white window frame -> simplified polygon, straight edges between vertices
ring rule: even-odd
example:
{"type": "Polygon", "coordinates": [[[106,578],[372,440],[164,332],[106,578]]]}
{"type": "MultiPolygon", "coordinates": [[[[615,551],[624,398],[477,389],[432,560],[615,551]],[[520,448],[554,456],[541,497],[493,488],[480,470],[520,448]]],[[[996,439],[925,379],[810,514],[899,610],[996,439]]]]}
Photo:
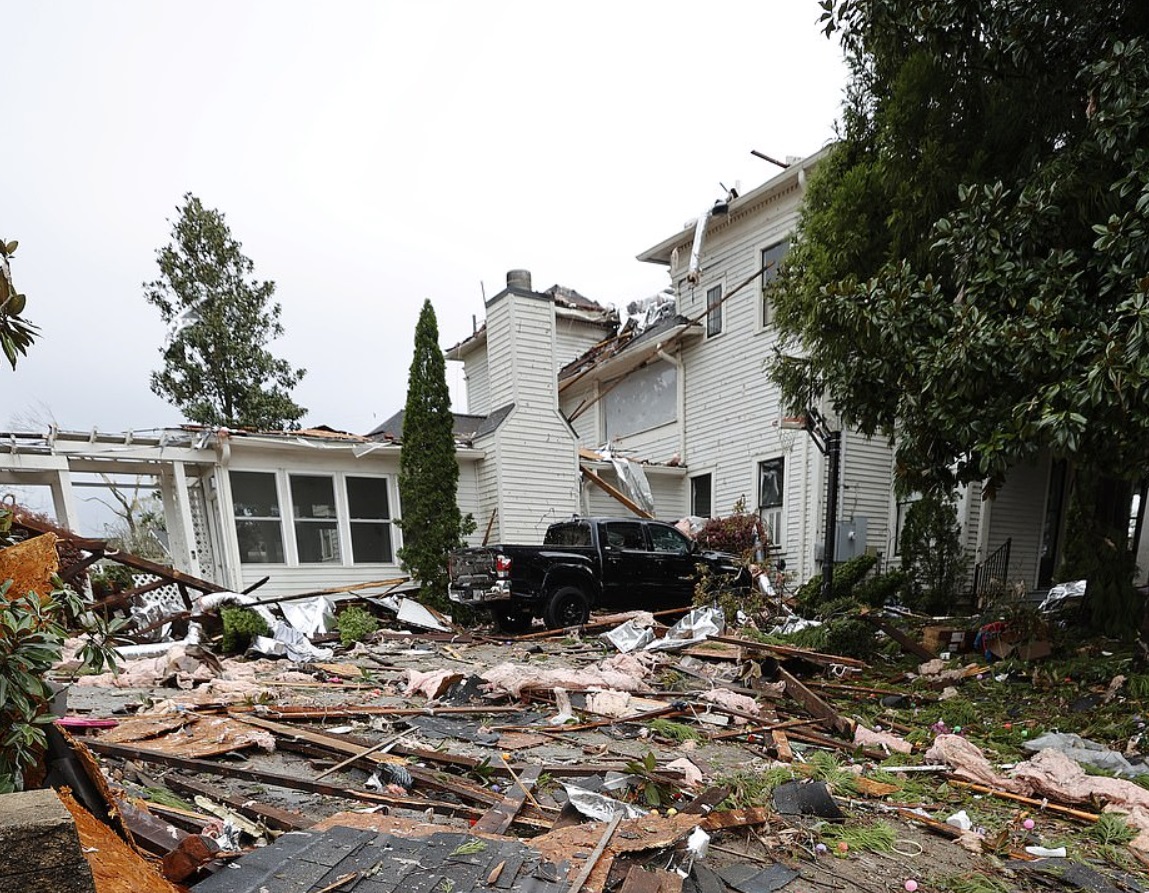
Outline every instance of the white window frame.
{"type": "Polygon", "coordinates": [[[778,265],[788,252],[791,240],[788,234],[778,239],[773,240],[757,249],[757,269],[764,267],[766,253],[779,246],[786,245],[785,249],[770,269],[763,272],[760,277],[759,288],[759,309],[758,313],[760,329],[767,329],[773,326],[775,316],[772,302],[768,302],[767,289],[770,283],[777,277],[778,265]]]}
{"type": "MultiPolygon", "coordinates": [[[[284,562],[274,564],[281,567],[304,568],[336,567],[347,568],[381,565],[389,567],[397,564],[397,552],[400,546],[397,536],[398,506],[395,474],[375,474],[352,471],[318,472],[303,468],[230,468],[227,473],[249,473],[270,475],[274,477],[279,513],[278,517],[247,517],[235,515],[234,504],[232,516],[233,532],[238,533],[236,522],[244,520],[279,521],[284,562]],[[339,562],[300,562],[296,523],[322,519],[303,519],[295,517],[295,505],[291,489],[292,476],[327,478],[332,482],[336,524],[333,532],[340,556],[339,562]],[[347,490],[348,478],[371,478],[385,481],[390,518],[350,518],[350,501],[347,490]],[[355,562],[351,532],[352,520],[362,522],[386,523],[390,540],[391,561],[387,562],[355,562]]],[[[264,563],[244,562],[240,554],[240,567],[257,567],[264,563]]]]}
{"type": "Polygon", "coordinates": [[[785,548],[786,518],[786,485],[787,479],[785,455],[772,455],[758,460],[755,464],[755,483],[757,498],[757,512],[767,532],[769,543],[772,549],[779,550],[785,548]],[[763,477],[763,465],[780,463],[782,478],[779,494],[779,501],[768,506],[764,504],[762,483],[763,477]]]}
{"type": "Polygon", "coordinates": [[[705,335],[707,339],[718,337],[725,331],[724,318],[726,287],[724,277],[708,284],[703,291],[705,303],[705,335]],[[718,324],[718,330],[711,333],[711,324],[712,312],[716,312],[718,324]],[[719,292],[718,300],[712,311],[710,295],[717,288],[719,292]]]}

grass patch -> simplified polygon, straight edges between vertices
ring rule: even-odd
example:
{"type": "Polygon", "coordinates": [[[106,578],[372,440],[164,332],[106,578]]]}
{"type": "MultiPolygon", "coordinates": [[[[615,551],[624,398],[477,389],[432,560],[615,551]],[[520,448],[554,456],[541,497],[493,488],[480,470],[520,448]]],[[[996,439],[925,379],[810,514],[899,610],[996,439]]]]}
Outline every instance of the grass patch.
{"type": "Polygon", "coordinates": [[[661,718],[650,721],[647,726],[655,734],[679,743],[690,740],[701,741],[705,738],[697,729],[689,725],[661,718]]]}
{"type": "Polygon", "coordinates": [[[837,825],[821,824],[818,829],[822,840],[832,851],[836,851],[840,843],[845,843],[850,851],[868,851],[884,853],[892,852],[897,838],[896,831],[889,825],[881,821],[868,825],[837,825]]]}
{"type": "Polygon", "coordinates": [[[1096,823],[1088,829],[1088,835],[1102,845],[1120,845],[1129,843],[1136,837],[1137,832],[1127,821],[1124,815],[1117,813],[1102,813],[1096,823]]]}
{"type": "Polygon", "coordinates": [[[775,788],[779,785],[793,779],[793,774],[787,767],[775,767],[764,771],[739,770],[731,773],[717,776],[712,783],[716,786],[728,788],[731,792],[718,808],[723,809],[745,808],[769,805],[775,788]]]}
{"type": "Polygon", "coordinates": [[[938,889],[947,893],[1012,893],[1013,888],[1002,881],[976,872],[965,874],[948,875],[934,879],[933,883],[938,889]]]}

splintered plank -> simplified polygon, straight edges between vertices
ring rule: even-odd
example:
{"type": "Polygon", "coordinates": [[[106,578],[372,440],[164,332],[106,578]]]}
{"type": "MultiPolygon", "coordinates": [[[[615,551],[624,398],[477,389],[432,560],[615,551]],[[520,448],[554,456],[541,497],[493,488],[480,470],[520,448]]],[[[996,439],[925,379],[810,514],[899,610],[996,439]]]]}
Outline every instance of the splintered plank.
{"type": "Polygon", "coordinates": [[[772,729],[771,734],[779,760],[783,762],[792,762],[794,757],[786,732],[780,729],[772,729]]]}
{"type": "Polygon", "coordinates": [[[474,832],[483,832],[495,834],[502,834],[509,828],[528,796],[528,792],[534,785],[540,775],[541,767],[533,765],[519,777],[519,781],[513,792],[505,797],[480,818],[473,828],[474,832]]]}
{"type": "Polygon", "coordinates": [[[208,761],[184,758],[123,745],[112,745],[94,741],[89,743],[91,750],[111,757],[160,764],[192,772],[217,775],[329,796],[416,810],[430,809],[437,813],[468,818],[476,818],[482,815],[480,811],[466,806],[423,799],[392,796],[347,788],[303,778],[208,761]]]}
{"type": "Polygon", "coordinates": [[[833,730],[846,734],[852,734],[853,730],[852,724],[838,714],[836,710],[783,668],[779,667],[777,672],[779,676],[785,683],[786,693],[801,705],[809,714],[824,720],[833,730]]]}
{"type": "Polygon", "coordinates": [[[869,613],[861,613],[859,616],[884,632],[898,643],[903,650],[925,661],[935,660],[938,655],[927,648],[899,629],[882,618],[869,613]]]}
{"type": "Polygon", "coordinates": [[[164,785],[176,792],[202,796],[221,804],[252,820],[261,822],[269,828],[281,831],[294,831],[306,829],[314,825],[313,821],[302,814],[260,803],[253,800],[234,797],[219,789],[210,785],[182,777],[172,773],[164,777],[164,785]]]}
{"type": "Polygon", "coordinates": [[[677,873],[659,869],[649,869],[641,865],[634,865],[630,869],[618,893],[680,893],[683,886],[683,879],[677,873]]]}

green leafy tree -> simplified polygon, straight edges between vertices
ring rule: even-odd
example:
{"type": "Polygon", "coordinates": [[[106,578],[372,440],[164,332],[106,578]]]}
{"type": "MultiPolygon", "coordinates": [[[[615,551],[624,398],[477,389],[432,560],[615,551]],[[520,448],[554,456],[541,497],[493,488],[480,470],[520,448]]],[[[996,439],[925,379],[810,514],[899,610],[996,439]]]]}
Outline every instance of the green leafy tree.
{"type": "Polygon", "coordinates": [[[7,241],[0,239],[0,348],[14,370],[20,355],[25,355],[38,334],[38,328],[33,324],[21,318],[26,305],[26,295],[18,292],[13,284],[9,260],[19,246],[17,240],[7,241]]]}
{"type": "Polygon", "coordinates": [[[471,515],[462,516],[457,503],[459,469],[457,463],[444,355],[439,346],[437,322],[433,307],[428,299],[423,305],[416,328],[414,354],[410,368],[403,424],[399,485],[402,508],[401,526],[404,544],[397,552],[405,569],[422,584],[421,599],[434,607],[447,608],[447,556],[475,526],[471,515]]]}
{"type": "MultiPolygon", "coordinates": [[[[1149,6],[1137,0],[821,0],[825,30],[841,40],[851,70],[840,136],[812,178],[796,244],[774,289],[778,323],[789,340],[771,370],[793,407],[828,397],[846,423],[893,439],[900,488],[925,492],[979,479],[1000,486],[1008,469],[1045,451],[1089,472],[1078,483],[1141,473],[1149,447],[1149,64],[1149,6]]],[[[1109,630],[1127,627],[1138,606],[1128,580],[1118,587],[1089,587],[1093,620],[1109,630]]],[[[1081,516],[1088,523],[1113,517],[1123,489],[1102,486],[1076,496],[1097,507],[1081,516]]]]}
{"type": "Polygon", "coordinates": [[[187,193],[172,228],[172,243],[156,251],[161,278],[144,285],[146,301],[158,308],[170,335],[161,351],[164,367],[151,375],[151,390],[180,409],[189,420],[204,425],[264,429],[295,428],[306,410],[291,399],[290,391],[306,373],[273,356],[265,347],[269,341],[283,334],[279,304],[273,301],[275,283],[253,279],[254,263],[244,255],[220,211],[205,208],[199,198],[187,193]]]}

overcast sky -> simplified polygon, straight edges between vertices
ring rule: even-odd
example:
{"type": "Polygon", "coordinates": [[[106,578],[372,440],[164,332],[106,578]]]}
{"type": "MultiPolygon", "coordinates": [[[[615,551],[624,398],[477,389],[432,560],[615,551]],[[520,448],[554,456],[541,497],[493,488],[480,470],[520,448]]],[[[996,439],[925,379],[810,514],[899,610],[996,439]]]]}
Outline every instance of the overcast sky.
{"type": "Polygon", "coordinates": [[[639,263],[634,255],[672,234],[722,194],[718,182],[752,188],[778,171],[749,153],[752,148],[776,157],[811,154],[831,139],[846,79],[838,48],[818,32],[816,0],[755,0],[751,2],[380,2],[117,2],[22,3],[4,0],[4,100],[0,108],[0,237],[20,240],[12,275],[43,335],[15,373],[1,368],[0,424],[23,429],[50,414],[64,429],[116,432],[180,424],[181,414],[148,390],[165,332],[157,311],[143,300],[141,283],[156,277],[155,250],[167,242],[176,207],[188,190],[222,213],[261,277],[275,281],[286,334],[272,352],[309,371],[293,396],[309,410],[302,422],[364,433],[403,406],[416,316],[424,297],[434,302],[444,347],[470,335],[473,315],[483,319],[482,286],[493,296],[510,268],[529,268],[538,291],[558,282],[602,303],[622,306],[668,285],[665,268],[639,263]]]}

